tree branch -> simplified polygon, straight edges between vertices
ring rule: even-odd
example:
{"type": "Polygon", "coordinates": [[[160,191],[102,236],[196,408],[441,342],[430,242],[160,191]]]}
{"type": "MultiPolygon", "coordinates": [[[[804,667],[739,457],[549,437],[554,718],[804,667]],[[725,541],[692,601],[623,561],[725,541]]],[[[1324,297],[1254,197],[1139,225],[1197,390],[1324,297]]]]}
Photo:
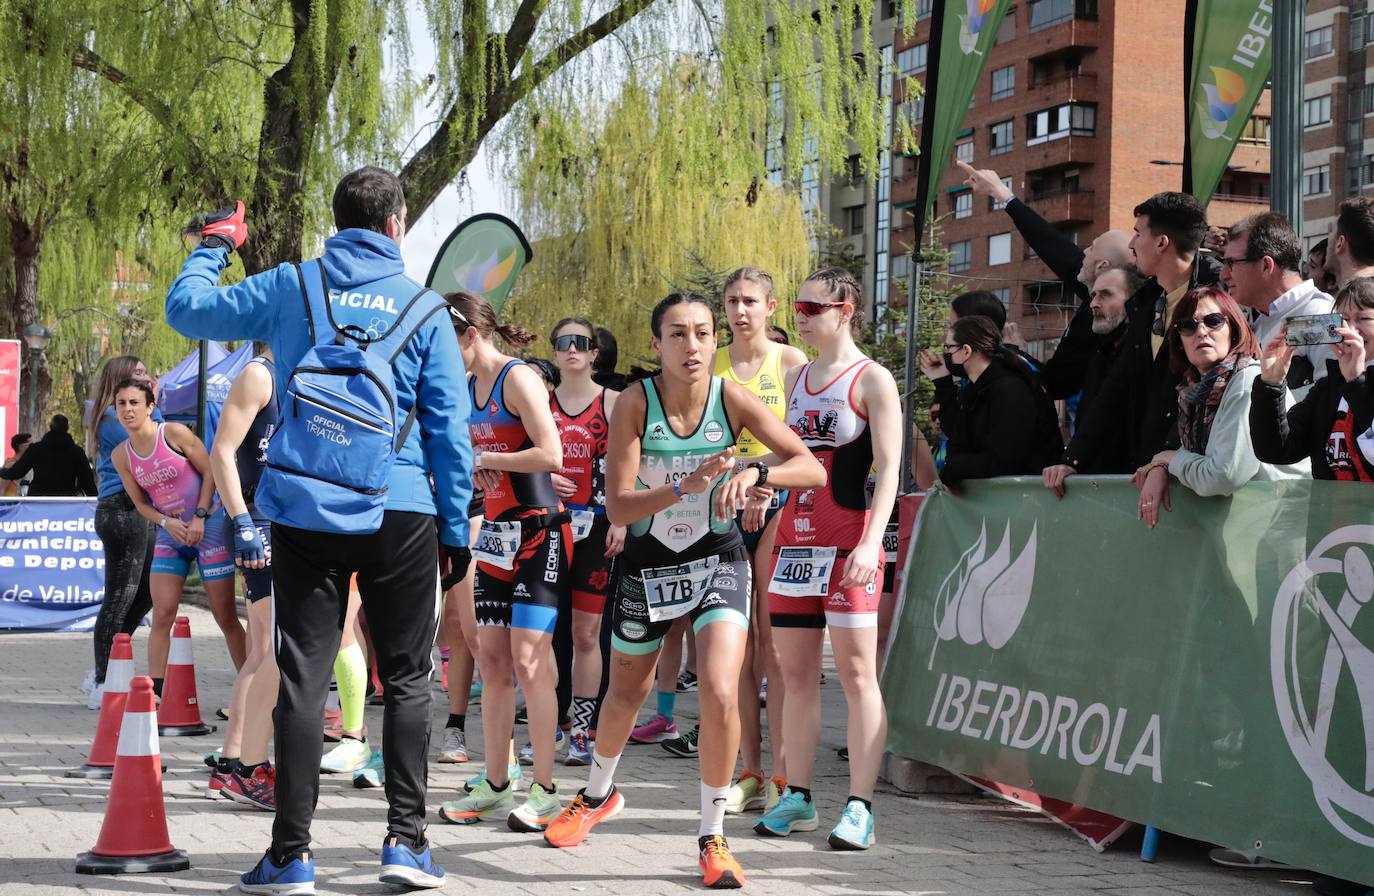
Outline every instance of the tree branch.
{"type": "Polygon", "coordinates": [[[75,67],[92,72],[119,88],[129,99],[149,113],[160,125],[176,135],[186,148],[188,170],[198,189],[210,203],[220,203],[224,197],[224,186],[213,176],[214,166],[209,165],[195,138],[180,123],[169,105],[135,83],[122,71],[90,48],[82,46],[73,51],[72,62],[75,67]]]}
{"type": "Polygon", "coordinates": [[[548,5],[548,0],[522,0],[514,16],[505,37],[505,45],[508,77],[514,70],[519,60],[523,56],[548,5]]]}
{"type": "MultiPolygon", "coordinates": [[[[463,115],[471,105],[470,99],[460,94],[444,115],[441,123],[430,138],[405,165],[400,175],[406,194],[409,214],[412,220],[417,220],[443,189],[474,156],[482,141],[511,109],[562,67],[650,7],[656,0],[626,0],[556,46],[540,60],[524,66],[520,76],[504,84],[486,100],[485,113],[477,123],[470,139],[457,131],[463,115]]],[[[522,0],[520,9],[533,12],[543,7],[547,0],[522,0]]],[[[524,27],[534,28],[536,21],[522,26],[516,36],[521,37],[524,27]]],[[[508,60],[519,58],[510,53],[508,60]]]]}

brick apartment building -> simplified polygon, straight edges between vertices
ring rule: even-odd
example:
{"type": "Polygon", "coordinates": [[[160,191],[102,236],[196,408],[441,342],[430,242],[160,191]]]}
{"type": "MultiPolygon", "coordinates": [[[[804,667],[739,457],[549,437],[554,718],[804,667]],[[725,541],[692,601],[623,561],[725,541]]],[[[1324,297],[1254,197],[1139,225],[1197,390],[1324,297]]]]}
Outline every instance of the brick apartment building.
{"type": "MultiPolygon", "coordinates": [[[[976,90],[954,153],[977,167],[997,170],[1019,197],[1080,245],[1110,227],[1130,229],[1134,204],[1157,191],[1180,188],[1183,145],[1183,4],[1106,0],[1019,0],[1007,15],[976,90]]],[[[1374,44],[1374,18],[1360,4],[1309,0],[1306,26],[1304,188],[1306,246],[1324,237],[1339,201],[1374,183],[1374,57],[1367,62],[1366,41],[1374,44]]],[[[1002,297],[1035,353],[1047,354],[1071,312],[1053,275],[1029,250],[1004,213],[968,193],[951,162],[940,179],[935,215],[941,242],[950,250],[950,270],[970,289],[990,289],[1002,297]]],[[[880,317],[885,306],[905,304],[916,190],[916,155],[884,154],[876,183],[847,171],[812,188],[811,201],[866,261],[865,287],[880,317]]],[[[1261,99],[1209,206],[1209,220],[1223,226],[1269,206],[1269,96],[1261,99]]],[[[874,9],[874,36],[884,67],[884,92],[896,109],[906,103],[914,118],[922,118],[922,102],[906,97],[905,79],[924,80],[931,25],[929,0],[918,0],[914,33],[906,36],[897,17],[899,4],[879,1],[874,9]]]]}

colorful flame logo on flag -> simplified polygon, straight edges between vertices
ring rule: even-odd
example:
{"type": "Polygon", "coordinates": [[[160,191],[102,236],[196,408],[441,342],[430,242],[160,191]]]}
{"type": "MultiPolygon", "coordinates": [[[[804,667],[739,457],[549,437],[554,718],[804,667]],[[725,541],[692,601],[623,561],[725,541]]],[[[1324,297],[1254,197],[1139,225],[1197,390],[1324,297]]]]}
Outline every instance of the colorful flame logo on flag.
{"type": "Polygon", "coordinates": [[[1200,130],[1208,139],[1218,139],[1224,136],[1229,122],[1236,112],[1239,104],[1244,97],[1246,90],[1245,79],[1229,69],[1209,65],[1215,84],[1203,83],[1204,97],[1199,97],[1197,113],[1200,130]]]}
{"type": "Polygon", "coordinates": [[[997,4],[998,0],[966,0],[967,15],[960,16],[960,47],[965,54],[982,54],[977,48],[977,43],[980,33],[988,15],[997,4]]]}
{"type": "Polygon", "coordinates": [[[485,294],[501,286],[510,275],[516,264],[517,254],[515,248],[510,248],[503,257],[494,249],[487,258],[481,261],[474,259],[453,272],[455,278],[467,291],[479,294],[485,294]]]}

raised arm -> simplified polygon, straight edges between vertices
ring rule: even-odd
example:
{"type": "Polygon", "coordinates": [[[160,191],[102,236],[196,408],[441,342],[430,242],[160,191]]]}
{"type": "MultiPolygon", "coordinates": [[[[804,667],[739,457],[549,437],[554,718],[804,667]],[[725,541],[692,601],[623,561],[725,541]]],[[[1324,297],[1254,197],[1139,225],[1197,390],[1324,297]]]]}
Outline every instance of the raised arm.
{"type": "Polygon", "coordinates": [[[183,335],[194,339],[271,340],[276,334],[277,323],[283,313],[296,314],[302,309],[299,280],[294,266],[286,265],[246,278],[238,283],[222,287],[217,285],[223,269],[228,265],[229,253],[226,249],[201,246],[190,255],[166,296],[165,311],[168,324],[183,335]],[[297,304],[288,311],[287,300],[293,295],[297,304]]]}

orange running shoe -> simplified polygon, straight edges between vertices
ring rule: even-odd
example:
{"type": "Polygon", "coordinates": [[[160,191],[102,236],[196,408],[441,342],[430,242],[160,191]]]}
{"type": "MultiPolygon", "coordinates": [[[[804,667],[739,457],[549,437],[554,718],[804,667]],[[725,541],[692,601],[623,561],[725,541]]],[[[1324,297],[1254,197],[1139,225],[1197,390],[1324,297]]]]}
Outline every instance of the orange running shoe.
{"type": "Polygon", "coordinates": [[[551,846],[562,848],[577,846],[585,839],[595,825],[618,814],[624,808],[624,801],[618,789],[613,788],[599,806],[594,807],[586,800],[585,789],[579,790],[574,800],[549,824],[544,832],[544,839],[551,846]]]}
{"type": "Polygon", "coordinates": [[[704,885],[712,889],[737,889],[743,887],[745,880],[741,867],[731,853],[724,837],[719,834],[700,839],[700,849],[699,866],[702,872],[704,885]]]}

